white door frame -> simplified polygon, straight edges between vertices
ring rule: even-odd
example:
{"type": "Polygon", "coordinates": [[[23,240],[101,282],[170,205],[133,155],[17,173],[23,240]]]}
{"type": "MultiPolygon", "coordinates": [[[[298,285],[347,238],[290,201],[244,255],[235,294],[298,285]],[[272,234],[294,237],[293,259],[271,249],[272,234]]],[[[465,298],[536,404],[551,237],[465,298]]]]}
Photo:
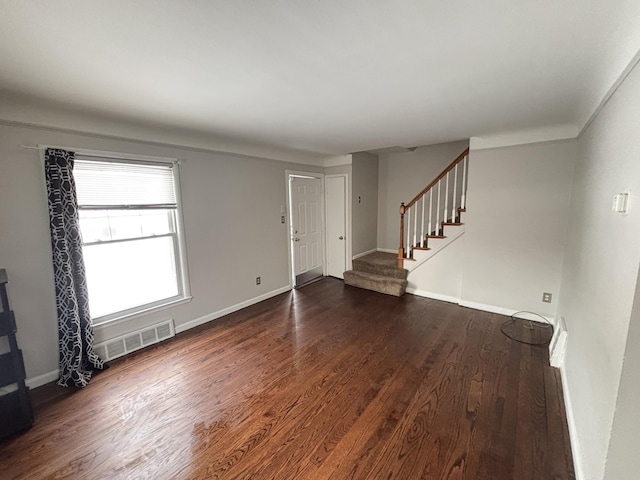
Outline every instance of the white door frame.
{"type": "MultiPolygon", "coordinates": [[[[325,179],[328,178],[343,177],[345,185],[345,203],[344,207],[345,209],[346,235],[345,256],[346,254],[345,265],[346,270],[352,270],[352,226],[350,216],[351,218],[351,188],[349,180],[349,173],[340,173],[338,174],[331,174],[325,175],[325,179]]],[[[326,227],[325,230],[325,261],[326,259],[326,250],[328,247],[326,236],[326,227]]],[[[326,213],[325,215],[325,228],[326,226],[326,213]]],[[[326,197],[326,189],[324,189],[325,195],[326,197]]],[[[325,266],[325,276],[326,274],[326,264],[325,266]]],[[[323,199],[323,203],[327,200],[323,199]]]]}
{"type": "Polygon", "coordinates": [[[292,243],[291,224],[290,219],[291,211],[290,198],[291,200],[290,184],[289,180],[290,176],[304,176],[317,178],[321,180],[321,217],[321,235],[324,244],[322,250],[323,276],[326,276],[326,226],[325,203],[325,177],[324,173],[310,172],[291,170],[285,170],[286,211],[284,214],[286,227],[287,254],[289,278],[289,288],[292,289],[295,287],[295,277],[293,272],[292,251],[292,243]]]}

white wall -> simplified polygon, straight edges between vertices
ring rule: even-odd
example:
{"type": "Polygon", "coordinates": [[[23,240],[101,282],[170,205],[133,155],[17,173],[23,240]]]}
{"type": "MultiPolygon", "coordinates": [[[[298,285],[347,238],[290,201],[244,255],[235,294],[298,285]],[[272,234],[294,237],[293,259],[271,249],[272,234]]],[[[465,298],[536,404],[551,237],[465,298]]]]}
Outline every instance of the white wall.
{"type": "MultiPolygon", "coordinates": [[[[193,300],[189,303],[139,317],[129,323],[96,328],[96,340],[101,341],[171,317],[179,328],[199,319],[204,320],[223,309],[288,287],[286,226],[280,223],[280,206],[286,204],[285,169],[301,169],[300,165],[269,160],[66,133],[40,129],[0,125],[0,268],[6,268],[10,279],[9,290],[18,325],[18,339],[24,354],[28,378],[32,378],[55,371],[58,361],[56,316],[47,206],[42,165],[38,151],[22,149],[21,145],[49,144],[80,148],[180,158],[186,162],[180,168],[187,255],[193,300]],[[255,276],[262,276],[262,285],[255,286],[255,276]]],[[[307,165],[302,168],[308,171],[323,171],[321,167],[307,165]]]]}
{"type": "Polygon", "coordinates": [[[97,112],[82,112],[60,103],[34,99],[4,90],[0,90],[0,123],[32,125],[69,132],[90,133],[100,137],[110,136],[125,139],[132,139],[165,145],[169,144],[177,147],[184,146],[192,150],[197,148],[224,153],[229,152],[263,158],[267,158],[319,166],[324,165],[328,162],[342,162],[341,156],[329,157],[320,153],[313,153],[301,150],[297,151],[258,141],[241,136],[217,135],[209,131],[196,131],[192,129],[158,124],[143,123],[119,117],[101,115],[97,112]]]}
{"type": "MultiPolygon", "coordinates": [[[[605,463],[622,369],[640,261],[640,154],[640,68],[636,67],[622,84],[580,139],[579,144],[571,204],[569,231],[565,253],[560,302],[558,313],[565,317],[568,328],[568,340],[564,373],[577,435],[578,457],[576,461],[587,480],[603,479],[605,463]],[[613,194],[632,189],[631,208],[629,216],[621,216],[611,211],[613,194]]],[[[629,420],[629,411],[620,413],[622,422],[629,420]]],[[[638,370],[633,368],[637,382],[638,370]]]]}
{"type": "Polygon", "coordinates": [[[378,231],[377,242],[378,248],[397,251],[399,243],[399,207],[402,202],[407,203],[425,187],[461,153],[468,147],[468,141],[441,144],[417,148],[414,152],[383,154],[379,156],[378,218],[378,231]]]}
{"type": "Polygon", "coordinates": [[[353,189],[352,194],[353,230],[352,235],[353,255],[357,255],[377,248],[378,197],[378,177],[379,165],[378,156],[364,152],[352,154],[352,185],[353,189]]]}
{"type": "Polygon", "coordinates": [[[467,202],[467,211],[464,215],[465,237],[464,269],[461,292],[463,304],[496,307],[507,310],[526,310],[549,316],[555,316],[561,274],[576,145],[576,141],[544,143],[484,150],[470,151],[467,202]],[[552,304],[542,303],[542,292],[550,292],[553,296],[552,304]]]}
{"type": "Polygon", "coordinates": [[[635,297],[627,340],[623,366],[615,411],[610,444],[606,462],[605,480],[635,480],[638,476],[637,466],[630,460],[635,458],[640,444],[640,416],[638,412],[638,399],[640,399],[640,381],[638,381],[638,373],[640,369],[640,275],[636,287],[635,297]]]}
{"type": "MultiPolygon", "coordinates": [[[[414,294],[457,303],[460,299],[463,271],[463,263],[465,248],[465,235],[463,234],[415,269],[409,273],[407,291],[414,294]]],[[[448,229],[465,227],[446,227],[448,229]]]]}

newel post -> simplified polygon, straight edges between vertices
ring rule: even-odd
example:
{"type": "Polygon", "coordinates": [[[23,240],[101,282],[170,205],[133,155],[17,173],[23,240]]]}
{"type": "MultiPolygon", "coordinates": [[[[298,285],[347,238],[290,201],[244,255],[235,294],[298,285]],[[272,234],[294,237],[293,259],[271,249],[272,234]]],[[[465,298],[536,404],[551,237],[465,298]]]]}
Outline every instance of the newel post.
{"type": "Polygon", "coordinates": [[[400,241],[398,251],[398,267],[403,269],[404,253],[404,249],[403,245],[404,241],[404,217],[406,209],[403,201],[400,207],[400,241]]]}

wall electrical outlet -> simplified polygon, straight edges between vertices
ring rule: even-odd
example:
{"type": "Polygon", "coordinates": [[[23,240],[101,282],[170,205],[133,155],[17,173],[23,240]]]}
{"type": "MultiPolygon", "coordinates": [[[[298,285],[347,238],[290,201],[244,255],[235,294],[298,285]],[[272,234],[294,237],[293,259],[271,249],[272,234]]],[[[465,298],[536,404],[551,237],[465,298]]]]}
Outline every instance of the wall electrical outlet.
{"type": "Polygon", "coordinates": [[[552,294],[547,292],[543,292],[542,301],[543,302],[547,303],[551,303],[552,299],[552,294]]]}
{"type": "Polygon", "coordinates": [[[259,276],[257,277],[256,278],[256,285],[260,285],[261,283],[261,277],[259,276]]]}

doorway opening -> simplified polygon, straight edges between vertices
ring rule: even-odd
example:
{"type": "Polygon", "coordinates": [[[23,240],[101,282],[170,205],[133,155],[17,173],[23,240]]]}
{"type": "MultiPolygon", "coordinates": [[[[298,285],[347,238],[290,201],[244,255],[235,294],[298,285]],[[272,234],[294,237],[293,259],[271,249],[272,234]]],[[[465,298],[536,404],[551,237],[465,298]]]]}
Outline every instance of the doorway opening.
{"type": "Polygon", "coordinates": [[[292,286],[296,288],[320,278],[324,275],[325,256],[323,219],[324,219],[324,201],[323,193],[324,175],[311,173],[297,172],[287,172],[287,188],[289,216],[289,245],[292,286]]]}

